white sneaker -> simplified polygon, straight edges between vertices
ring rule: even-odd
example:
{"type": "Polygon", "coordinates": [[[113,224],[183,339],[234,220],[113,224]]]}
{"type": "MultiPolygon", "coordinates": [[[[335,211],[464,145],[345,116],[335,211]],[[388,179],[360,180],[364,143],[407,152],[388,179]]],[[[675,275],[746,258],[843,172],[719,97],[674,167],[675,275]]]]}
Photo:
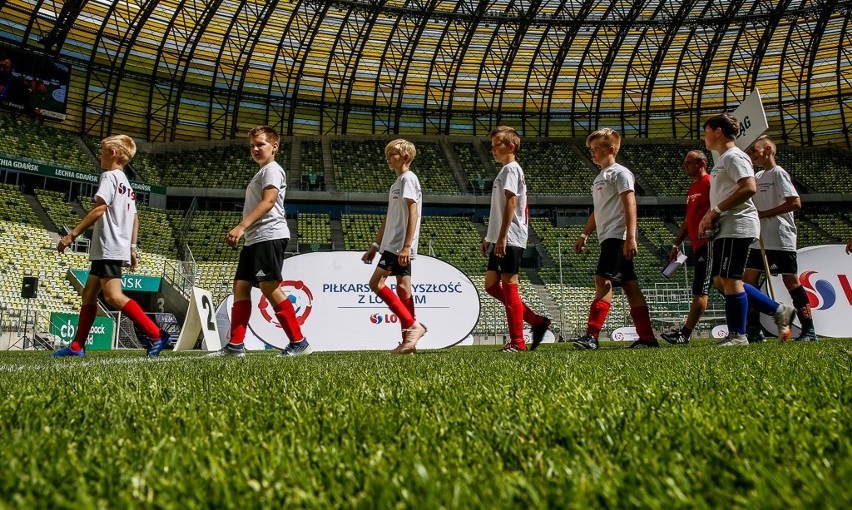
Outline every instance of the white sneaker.
{"type": "Polygon", "coordinates": [[[774,321],[778,329],[777,337],[781,343],[788,341],[791,335],[791,326],[792,318],[796,311],[794,307],[784,304],[780,304],[773,315],[774,321]]]}
{"type": "Polygon", "coordinates": [[[243,344],[236,345],[234,344],[228,343],[221,349],[207,354],[206,357],[245,357],[245,350],[243,344]]]}
{"type": "Polygon", "coordinates": [[[730,334],[715,345],[718,347],[748,346],[749,344],[747,336],[744,334],[730,334]]]}
{"type": "Polygon", "coordinates": [[[405,334],[404,340],[394,349],[390,352],[396,354],[407,354],[416,352],[416,345],[420,338],[427,332],[427,328],[418,321],[417,321],[409,328],[404,330],[405,334]]]}

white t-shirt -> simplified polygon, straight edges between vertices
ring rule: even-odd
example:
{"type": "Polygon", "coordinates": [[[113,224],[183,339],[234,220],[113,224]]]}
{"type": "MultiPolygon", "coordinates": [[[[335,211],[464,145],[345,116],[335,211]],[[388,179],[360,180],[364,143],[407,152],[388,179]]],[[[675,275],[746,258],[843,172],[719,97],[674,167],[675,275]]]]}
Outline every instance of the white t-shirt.
{"type": "Polygon", "coordinates": [[[608,239],[615,239],[626,240],[627,233],[626,229],[624,208],[621,199],[621,195],[626,192],[635,192],[635,178],[631,171],[622,165],[616,163],[601,170],[595,178],[591,189],[593,200],[596,231],[599,244],[608,239]]]}
{"type": "Polygon", "coordinates": [[[245,230],[245,245],[251,245],[261,242],[279,239],[289,239],[290,235],[286,220],[284,204],[286,189],[286,176],[284,170],[275,160],[260,169],[249,182],[246,189],[243,218],[256,208],[262,199],[264,189],[271,186],[278,189],[278,196],[274,205],[265,215],[245,230]]]}
{"type": "MultiPolygon", "coordinates": [[[[732,147],[721,154],[714,164],[711,172],[710,207],[713,208],[726,199],[738,188],[738,180],[749,177],[754,177],[752,162],[746,153],[737,147],[732,147]]],[[[757,211],[751,198],[743,203],[722,213],[717,223],[719,230],[717,237],[726,238],[757,238],[760,234],[760,228],[757,211]]]]}
{"type": "Polygon", "coordinates": [[[499,237],[506,201],[505,191],[509,191],[517,197],[516,205],[512,221],[507,233],[507,246],[526,248],[528,237],[528,220],[527,189],[523,171],[518,162],[514,161],[503,166],[494,181],[492,189],[489,224],[485,240],[491,243],[495,243],[499,237]]]}
{"type": "MultiPolygon", "coordinates": [[[[799,196],[788,173],[779,165],[769,170],[762,170],[756,174],[757,192],[752,198],[758,211],[766,211],[784,204],[787,198],[799,196]]],[[[797,231],[794,221],[794,215],[792,211],[779,215],[760,219],[760,230],[765,249],[789,251],[796,251],[797,231]]],[[[753,249],[759,248],[759,243],[755,242],[752,246],[753,249]]]]}
{"type": "Polygon", "coordinates": [[[418,218],[412,239],[411,250],[411,258],[415,257],[417,253],[420,226],[422,215],[422,193],[419,178],[411,171],[406,171],[399,176],[390,188],[388,199],[388,210],[380,248],[380,252],[389,251],[398,255],[403,247],[409,218],[409,210],[407,200],[413,200],[416,204],[418,218]]]}
{"type": "Polygon", "coordinates": [[[89,260],[113,260],[130,262],[130,245],[132,240],[134,221],[137,213],[135,201],[136,195],[122,169],[115,169],[101,173],[98,190],[94,196],[101,197],[107,206],[105,213],[95,223],[89,254],[89,260]]]}

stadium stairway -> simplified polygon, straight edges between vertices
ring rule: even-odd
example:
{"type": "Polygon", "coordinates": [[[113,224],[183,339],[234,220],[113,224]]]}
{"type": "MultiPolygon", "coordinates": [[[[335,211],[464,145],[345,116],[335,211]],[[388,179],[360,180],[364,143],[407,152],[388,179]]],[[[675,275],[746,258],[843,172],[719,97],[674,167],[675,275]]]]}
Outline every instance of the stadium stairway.
{"type": "Polygon", "coordinates": [[[335,250],[340,250],[345,249],[346,244],[340,219],[336,219],[332,218],[329,222],[331,233],[331,237],[332,245],[335,250]]]}
{"type": "Polygon", "coordinates": [[[56,232],[59,226],[55,225],[41,206],[34,195],[25,194],[24,197],[27,202],[33,210],[41,222],[44,228],[52,232],[56,232]]]}
{"type": "Polygon", "coordinates": [[[70,202],[69,203],[73,211],[80,216],[81,219],[85,217],[87,215],[88,211],[84,210],[83,208],[77,200],[74,200],[70,202]]]}
{"type": "MultiPolygon", "coordinates": [[[[541,266],[546,267],[556,267],[556,262],[543,246],[543,241],[537,234],[533,228],[528,228],[528,246],[532,246],[536,247],[541,258],[541,266]]],[[[536,273],[536,278],[540,279],[536,273]]],[[[541,281],[542,285],[543,281],[541,281]]]]}
{"type": "Polygon", "coordinates": [[[324,174],[326,186],[326,190],[333,191],[337,191],[333,161],[334,161],[332,154],[330,137],[324,136],[322,139],[322,153],[324,169],[324,174]]]}
{"type": "Polygon", "coordinates": [[[458,159],[454,150],[447,137],[442,137],[438,139],[438,144],[448,162],[451,173],[456,183],[457,189],[463,192],[467,191],[467,175],[458,159]]]}
{"type": "Polygon", "coordinates": [[[541,301],[545,306],[547,310],[547,313],[553,321],[554,329],[561,329],[561,324],[559,324],[561,315],[559,307],[547,290],[542,280],[536,273],[534,277],[533,276],[534,271],[530,270],[524,270],[530,277],[533,288],[541,301]]]}

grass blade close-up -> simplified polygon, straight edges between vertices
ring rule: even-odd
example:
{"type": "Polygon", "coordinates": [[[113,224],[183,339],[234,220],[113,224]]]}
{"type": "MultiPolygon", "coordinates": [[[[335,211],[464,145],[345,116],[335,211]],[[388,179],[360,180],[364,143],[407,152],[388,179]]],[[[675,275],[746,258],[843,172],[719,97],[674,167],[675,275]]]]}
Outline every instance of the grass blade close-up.
{"type": "Polygon", "coordinates": [[[505,354],[483,347],[455,348],[400,357],[375,352],[323,353],[291,360],[263,352],[240,359],[206,359],[196,353],[165,353],[160,359],[148,360],[138,351],[91,353],[87,358],[55,360],[41,352],[0,352],[0,507],[37,508],[236,508],[285,507],[374,508],[402,507],[545,508],[852,508],[852,343],[825,339],[813,344],[767,344],[720,350],[698,341],[687,347],[631,351],[609,342],[598,352],[578,352],[563,344],[545,346],[533,353],[505,354]]]}

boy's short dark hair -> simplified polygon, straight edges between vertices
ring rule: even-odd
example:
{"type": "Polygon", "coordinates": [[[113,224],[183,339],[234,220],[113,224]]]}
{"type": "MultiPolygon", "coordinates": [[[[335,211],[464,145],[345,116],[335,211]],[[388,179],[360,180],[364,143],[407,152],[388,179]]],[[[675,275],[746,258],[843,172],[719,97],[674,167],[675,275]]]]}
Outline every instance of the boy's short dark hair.
{"type": "Polygon", "coordinates": [[[740,129],[739,121],[732,115],[728,113],[720,113],[711,116],[706,120],[703,126],[704,129],[709,128],[714,129],[721,128],[724,135],[730,139],[734,139],[739,135],[740,129]]]}
{"type": "Polygon", "coordinates": [[[496,137],[501,142],[514,144],[515,148],[514,154],[517,154],[517,152],[520,147],[520,137],[516,130],[509,126],[497,126],[490,131],[489,138],[492,139],[496,137]]]}
{"type": "Polygon", "coordinates": [[[280,136],[276,130],[272,126],[264,125],[260,125],[262,126],[257,126],[251,129],[248,134],[249,138],[254,137],[261,135],[265,135],[266,141],[274,143],[280,143],[280,136]]]}

